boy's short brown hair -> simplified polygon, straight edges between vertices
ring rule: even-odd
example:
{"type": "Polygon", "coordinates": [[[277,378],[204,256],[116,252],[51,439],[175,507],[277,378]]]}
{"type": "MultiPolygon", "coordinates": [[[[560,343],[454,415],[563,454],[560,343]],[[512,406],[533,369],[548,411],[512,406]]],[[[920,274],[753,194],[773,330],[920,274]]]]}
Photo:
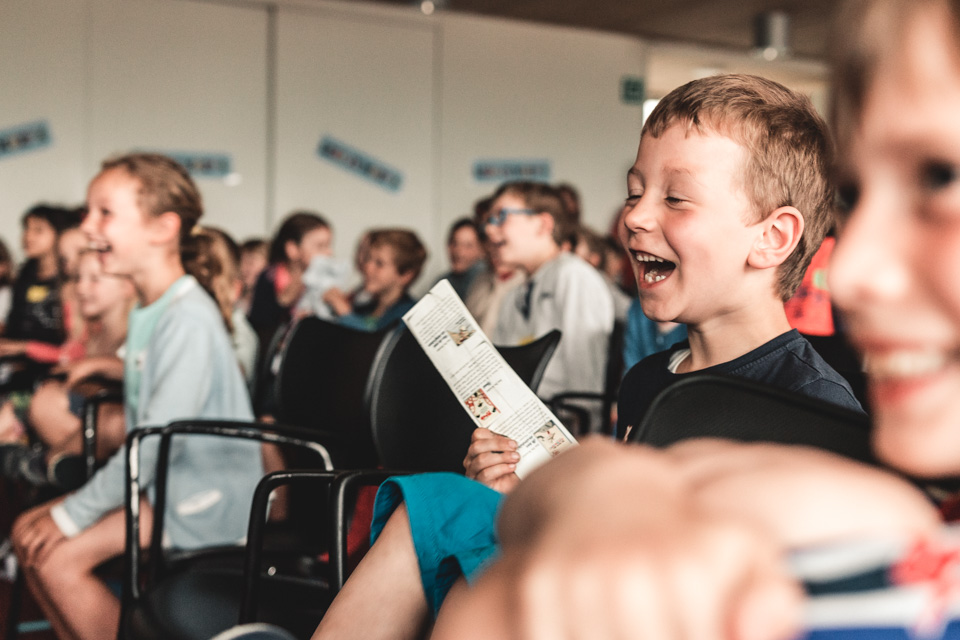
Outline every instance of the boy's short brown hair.
{"type": "Polygon", "coordinates": [[[553,238],[558,246],[566,242],[576,245],[576,226],[559,190],[549,184],[529,181],[515,181],[502,184],[493,195],[491,202],[495,201],[504,194],[509,194],[522,199],[527,207],[539,213],[548,213],[554,220],[553,238]]]}
{"type": "Polygon", "coordinates": [[[395,263],[398,273],[402,275],[412,272],[411,284],[417,279],[426,260],[427,254],[426,249],[416,234],[409,230],[396,228],[386,228],[371,231],[369,235],[369,247],[388,246],[393,248],[395,263]]]}
{"type": "Polygon", "coordinates": [[[747,150],[748,158],[742,170],[743,190],[755,207],[756,222],[781,206],[795,206],[804,217],[804,232],[795,250],[778,269],[776,292],[784,300],[789,299],[798,287],[811,260],[834,221],[833,192],[830,177],[832,150],[826,126],[808,98],[768,79],[744,74],[725,74],[695,80],[674,90],[659,102],[644,125],[641,136],[659,137],[673,124],[681,122],[698,131],[711,131],[730,138],[747,150]]]}

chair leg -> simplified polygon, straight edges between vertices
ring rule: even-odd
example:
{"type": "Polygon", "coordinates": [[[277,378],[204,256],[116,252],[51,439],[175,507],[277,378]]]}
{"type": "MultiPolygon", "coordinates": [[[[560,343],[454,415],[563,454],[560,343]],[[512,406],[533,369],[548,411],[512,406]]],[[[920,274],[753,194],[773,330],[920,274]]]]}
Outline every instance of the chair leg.
{"type": "Polygon", "coordinates": [[[16,577],[12,584],[8,610],[7,615],[6,636],[7,640],[17,640],[19,633],[19,621],[24,589],[26,586],[22,571],[18,568],[16,572],[16,577]]]}

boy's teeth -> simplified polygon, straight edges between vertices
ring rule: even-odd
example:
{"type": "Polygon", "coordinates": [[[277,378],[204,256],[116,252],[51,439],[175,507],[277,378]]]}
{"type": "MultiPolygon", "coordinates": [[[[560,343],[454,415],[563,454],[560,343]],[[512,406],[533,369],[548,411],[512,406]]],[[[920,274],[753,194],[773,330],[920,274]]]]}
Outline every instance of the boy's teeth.
{"type": "Polygon", "coordinates": [[[644,263],[649,262],[658,262],[663,263],[664,261],[663,259],[655,256],[644,254],[636,254],[636,258],[638,262],[644,263]]]}
{"type": "Polygon", "coordinates": [[[658,282],[665,279],[667,276],[659,273],[654,270],[651,270],[644,274],[644,279],[646,283],[651,283],[658,282]]]}
{"type": "Polygon", "coordinates": [[[900,350],[879,354],[874,352],[864,357],[864,368],[868,375],[874,378],[907,378],[923,376],[934,372],[940,369],[946,364],[947,358],[943,352],[926,350],[900,350]]]}

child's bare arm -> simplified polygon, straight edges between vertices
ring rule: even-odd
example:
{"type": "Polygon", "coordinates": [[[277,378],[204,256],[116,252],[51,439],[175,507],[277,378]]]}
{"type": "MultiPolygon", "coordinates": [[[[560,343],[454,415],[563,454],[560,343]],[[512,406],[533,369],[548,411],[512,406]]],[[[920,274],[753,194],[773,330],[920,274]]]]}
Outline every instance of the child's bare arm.
{"type": "Polygon", "coordinates": [[[123,380],[123,361],[115,356],[92,356],[75,362],[64,367],[67,374],[66,383],[68,387],[73,387],[91,376],[97,375],[114,380],[123,380]]]}
{"type": "Polygon", "coordinates": [[[348,314],[352,309],[348,296],[338,288],[334,287],[327,290],[323,295],[322,300],[331,307],[336,315],[340,316],[348,314]]]}

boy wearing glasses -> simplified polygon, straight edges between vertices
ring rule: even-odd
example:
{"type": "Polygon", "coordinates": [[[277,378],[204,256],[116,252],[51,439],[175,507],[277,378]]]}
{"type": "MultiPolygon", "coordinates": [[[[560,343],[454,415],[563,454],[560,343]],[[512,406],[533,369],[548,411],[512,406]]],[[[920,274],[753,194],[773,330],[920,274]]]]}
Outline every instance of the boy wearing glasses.
{"type": "Polygon", "coordinates": [[[493,196],[493,203],[481,222],[490,244],[503,263],[517,267],[527,275],[526,281],[509,294],[501,307],[492,340],[499,345],[517,345],[526,343],[557,328],[563,335],[556,351],[545,371],[539,390],[541,396],[548,399],[563,391],[602,392],[610,337],[614,322],[613,301],[600,274],[583,260],[561,249],[562,240],[571,236],[573,225],[559,192],[547,184],[521,181],[503,184],[493,196]]]}

